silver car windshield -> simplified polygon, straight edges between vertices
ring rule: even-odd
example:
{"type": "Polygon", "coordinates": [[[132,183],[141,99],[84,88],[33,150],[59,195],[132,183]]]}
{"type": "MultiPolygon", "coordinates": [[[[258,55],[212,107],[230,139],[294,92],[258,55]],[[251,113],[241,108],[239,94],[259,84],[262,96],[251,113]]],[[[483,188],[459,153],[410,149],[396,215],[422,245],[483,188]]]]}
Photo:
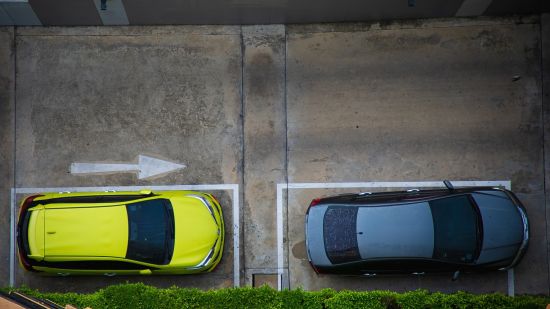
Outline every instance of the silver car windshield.
{"type": "Polygon", "coordinates": [[[478,215],[470,199],[465,195],[460,195],[434,200],[429,202],[430,208],[432,213],[434,228],[434,252],[433,257],[436,259],[447,260],[462,263],[470,263],[474,261],[478,242],[478,215]]]}

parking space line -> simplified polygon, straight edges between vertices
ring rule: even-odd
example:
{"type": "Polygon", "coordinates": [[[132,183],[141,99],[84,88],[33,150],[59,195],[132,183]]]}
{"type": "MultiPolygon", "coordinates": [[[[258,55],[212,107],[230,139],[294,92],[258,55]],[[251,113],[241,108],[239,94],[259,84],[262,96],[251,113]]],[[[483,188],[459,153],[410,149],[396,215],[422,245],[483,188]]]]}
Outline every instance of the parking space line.
{"type": "MultiPolygon", "coordinates": [[[[277,216],[276,220],[277,224],[277,256],[278,288],[280,290],[290,287],[290,278],[287,270],[284,266],[284,237],[283,198],[284,190],[297,189],[327,189],[350,188],[437,188],[444,187],[443,181],[428,181],[406,182],[383,181],[381,182],[353,182],[331,183],[277,183],[276,212],[277,216]]],[[[494,187],[501,186],[511,191],[511,180],[503,180],[501,181],[450,181],[456,187],[474,187],[485,186],[494,187]]],[[[513,269],[508,271],[508,295],[514,296],[514,276],[513,269]]]]}
{"type": "Polygon", "coordinates": [[[282,284],[284,271],[283,264],[284,266],[283,234],[283,189],[288,189],[288,184],[277,184],[276,210],[277,237],[277,267],[278,277],[278,290],[282,290],[282,284]]]}
{"type": "Polygon", "coordinates": [[[234,275],[234,287],[240,287],[240,228],[239,224],[240,220],[239,199],[239,188],[237,184],[232,184],[233,200],[233,240],[234,254],[233,261],[234,267],[233,271],[234,275]]]}
{"type": "Polygon", "coordinates": [[[15,248],[15,191],[12,187],[10,194],[10,250],[10,266],[9,277],[10,275],[9,282],[10,286],[14,286],[14,268],[15,248]]]}
{"type": "MultiPolygon", "coordinates": [[[[431,187],[435,188],[444,187],[443,181],[420,181],[416,182],[360,182],[338,183],[288,183],[288,189],[321,189],[326,188],[330,189],[345,188],[392,188],[431,187]]],[[[482,186],[502,186],[507,189],[511,189],[511,181],[451,181],[452,184],[457,187],[467,187],[471,186],[475,187],[482,186]]]]}
{"type": "Polygon", "coordinates": [[[515,294],[515,282],[514,269],[512,268],[507,270],[508,291],[508,293],[509,296],[514,296],[515,294]]]}
{"type": "Polygon", "coordinates": [[[233,210],[233,226],[232,230],[233,234],[233,279],[235,288],[240,286],[240,229],[239,188],[238,184],[204,184],[200,185],[166,185],[144,186],[113,186],[91,187],[56,187],[34,188],[11,188],[10,223],[10,227],[11,231],[10,236],[10,286],[15,286],[15,263],[16,259],[15,254],[15,212],[16,194],[28,194],[44,192],[61,192],[65,191],[74,192],[97,192],[114,190],[115,191],[137,191],[146,189],[154,191],[181,190],[211,190],[215,191],[222,190],[232,190],[233,210]]]}

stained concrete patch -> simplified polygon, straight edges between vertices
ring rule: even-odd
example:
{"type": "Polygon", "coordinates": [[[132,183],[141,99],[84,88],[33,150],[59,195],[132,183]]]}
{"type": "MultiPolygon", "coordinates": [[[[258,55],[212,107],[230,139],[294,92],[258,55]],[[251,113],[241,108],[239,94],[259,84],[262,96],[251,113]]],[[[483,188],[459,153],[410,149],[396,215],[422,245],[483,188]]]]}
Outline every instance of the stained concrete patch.
{"type": "Polygon", "coordinates": [[[306,240],[295,243],[292,247],[291,251],[293,258],[294,258],[302,260],[307,259],[307,252],[306,243],[305,241],[306,240]]]}
{"type": "Polygon", "coordinates": [[[278,276],[277,274],[253,274],[253,282],[252,286],[255,287],[260,287],[265,285],[275,289],[277,288],[277,284],[278,276]]]}
{"type": "Polygon", "coordinates": [[[245,196],[244,201],[244,215],[246,219],[244,229],[245,250],[248,253],[244,255],[246,284],[253,284],[251,275],[259,270],[271,272],[275,272],[276,264],[275,200],[277,183],[285,181],[286,177],[286,114],[284,96],[285,36],[284,27],[280,25],[273,26],[249,26],[243,27],[243,46],[244,50],[243,67],[244,73],[243,90],[244,136],[245,154],[243,163],[245,180],[244,185],[245,196]]]}

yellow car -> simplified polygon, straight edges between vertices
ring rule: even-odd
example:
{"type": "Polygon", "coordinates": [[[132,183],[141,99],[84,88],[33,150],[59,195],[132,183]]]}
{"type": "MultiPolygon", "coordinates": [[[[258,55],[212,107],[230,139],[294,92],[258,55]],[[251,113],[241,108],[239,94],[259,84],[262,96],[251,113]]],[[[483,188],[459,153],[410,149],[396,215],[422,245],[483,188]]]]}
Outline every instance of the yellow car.
{"type": "Polygon", "coordinates": [[[166,191],[152,192],[147,190],[136,192],[91,192],[69,193],[46,193],[28,197],[21,203],[17,231],[17,239],[19,259],[22,266],[25,270],[65,275],[108,275],[189,274],[211,271],[221,260],[224,242],[224,226],[221,206],[211,194],[191,191],[166,191]]]}

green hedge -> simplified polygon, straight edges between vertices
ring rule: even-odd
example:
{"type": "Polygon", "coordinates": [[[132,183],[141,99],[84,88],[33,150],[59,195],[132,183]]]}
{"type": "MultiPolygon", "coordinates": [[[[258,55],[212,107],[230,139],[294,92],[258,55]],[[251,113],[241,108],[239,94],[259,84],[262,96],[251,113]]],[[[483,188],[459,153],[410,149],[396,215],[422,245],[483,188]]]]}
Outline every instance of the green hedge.
{"type": "Polygon", "coordinates": [[[402,293],[386,291],[366,291],[362,292],[344,291],[337,291],[326,289],[320,291],[288,290],[279,292],[266,286],[259,288],[232,288],[206,291],[174,287],[166,289],[157,288],[139,283],[132,284],[113,285],[91,294],[63,293],[43,293],[23,287],[17,290],[29,295],[48,299],[63,305],[70,304],[83,308],[88,306],[95,309],[104,308],[237,308],[323,308],[331,309],[374,308],[457,308],[545,308],[550,302],[550,297],[544,296],[522,296],[510,297],[500,294],[483,294],[479,295],[462,292],[458,292],[453,294],[431,293],[425,290],[419,290],[402,293]]]}

